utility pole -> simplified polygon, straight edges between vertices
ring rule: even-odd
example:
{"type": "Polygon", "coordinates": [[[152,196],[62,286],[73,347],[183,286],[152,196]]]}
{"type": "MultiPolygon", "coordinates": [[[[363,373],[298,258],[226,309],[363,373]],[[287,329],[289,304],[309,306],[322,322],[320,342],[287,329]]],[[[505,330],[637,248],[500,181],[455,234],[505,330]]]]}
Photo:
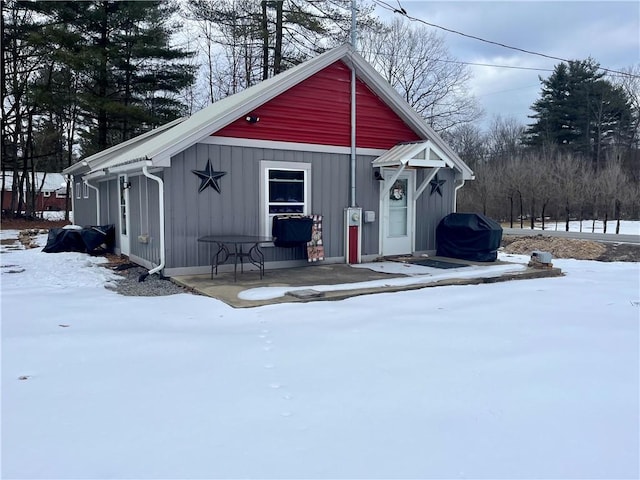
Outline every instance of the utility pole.
{"type": "Polygon", "coordinates": [[[355,52],[356,47],[357,35],[356,8],[356,0],[352,0],[351,3],[351,43],[352,48],[355,52]]]}

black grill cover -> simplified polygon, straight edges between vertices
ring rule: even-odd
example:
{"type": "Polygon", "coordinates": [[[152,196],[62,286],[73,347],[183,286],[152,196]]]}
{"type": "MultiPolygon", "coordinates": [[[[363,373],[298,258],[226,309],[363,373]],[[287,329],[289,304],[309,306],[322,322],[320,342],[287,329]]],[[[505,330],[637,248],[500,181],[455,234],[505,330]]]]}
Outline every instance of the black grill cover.
{"type": "Polygon", "coordinates": [[[490,262],[497,260],[497,250],[500,246],[503,230],[499,223],[481,214],[452,213],[443,218],[436,229],[437,249],[437,255],[448,257],[481,262],[490,262]]]}
{"type": "Polygon", "coordinates": [[[115,244],[115,229],[114,225],[107,225],[103,226],[91,226],[80,229],[73,229],[55,228],[50,230],[48,236],[47,243],[42,252],[52,253],[65,252],[79,252],[93,254],[112,252],[115,244]]]}

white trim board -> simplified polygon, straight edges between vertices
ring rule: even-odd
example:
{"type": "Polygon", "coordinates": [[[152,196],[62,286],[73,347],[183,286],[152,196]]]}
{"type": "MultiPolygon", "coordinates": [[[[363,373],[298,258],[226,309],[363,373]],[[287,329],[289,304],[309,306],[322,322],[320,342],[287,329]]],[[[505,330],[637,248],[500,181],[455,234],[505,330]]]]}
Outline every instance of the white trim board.
{"type": "MultiPolygon", "coordinates": [[[[263,148],[278,150],[283,150],[313,152],[326,153],[347,154],[351,154],[351,147],[290,142],[251,139],[228,137],[210,136],[198,142],[202,144],[232,146],[263,148]]],[[[360,155],[380,156],[387,152],[387,150],[370,148],[357,148],[356,153],[360,155]]]]}

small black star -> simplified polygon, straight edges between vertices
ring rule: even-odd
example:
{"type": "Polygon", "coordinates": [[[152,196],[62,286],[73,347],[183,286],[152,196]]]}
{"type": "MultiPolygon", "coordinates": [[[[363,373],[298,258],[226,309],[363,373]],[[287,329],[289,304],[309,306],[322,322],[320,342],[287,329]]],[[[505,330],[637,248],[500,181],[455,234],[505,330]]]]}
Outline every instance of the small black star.
{"type": "Polygon", "coordinates": [[[442,198],[442,192],[441,188],[446,182],[446,180],[440,180],[438,179],[438,175],[436,174],[434,180],[433,178],[430,182],[430,186],[431,188],[430,195],[433,195],[436,191],[442,198]]]}
{"type": "Polygon", "coordinates": [[[218,180],[228,172],[220,171],[214,171],[212,168],[210,158],[205,169],[201,171],[195,170],[191,171],[201,179],[201,183],[198,191],[199,193],[206,189],[208,185],[212,187],[219,193],[221,193],[220,184],[219,186],[218,180]]]}

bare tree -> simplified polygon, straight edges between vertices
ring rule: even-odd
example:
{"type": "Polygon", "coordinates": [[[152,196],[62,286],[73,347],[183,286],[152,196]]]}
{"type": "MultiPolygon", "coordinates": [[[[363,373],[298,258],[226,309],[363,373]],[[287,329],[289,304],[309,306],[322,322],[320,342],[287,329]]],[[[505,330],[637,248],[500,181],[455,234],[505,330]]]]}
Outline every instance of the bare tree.
{"type": "Polygon", "coordinates": [[[477,101],[469,93],[468,83],[472,77],[468,67],[459,62],[449,53],[442,36],[421,26],[416,26],[403,19],[395,18],[392,22],[379,30],[363,35],[359,44],[359,51],[363,56],[437,132],[479,119],[482,113],[477,101]]]}
{"type": "Polygon", "coordinates": [[[469,123],[465,123],[457,126],[447,131],[442,132],[442,136],[459,156],[466,163],[473,169],[480,163],[487,160],[487,141],[486,137],[476,125],[469,123]]]}
{"type": "Polygon", "coordinates": [[[580,186],[579,181],[582,176],[582,172],[585,167],[585,162],[577,159],[572,153],[562,154],[558,151],[557,156],[550,169],[551,181],[551,188],[556,192],[558,201],[558,209],[563,211],[565,222],[565,231],[569,231],[569,224],[575,202],[579,198],[580,190],[580,186]]]}
{"type": "Polygon", "coordinates": [[[522,139],[526,127],[513,117],[503,117],[499,115],[493,118],[490,124],[486,137],[488,156],[495,161],[501,161],[517,155],[523,150],[522,139]]]}
{"type": "Polygon", "coordinates": [[[607,230],[607,221],[609,217],[609,213],[612,212],[616,221],[616,231],[619,231],[620,215],[623,197],[621,194],[621,189],[627,182],[627,178],[623,171],[622,166],[620,161],[609,161],[598,173],[597,180],[597,184],[600,190],[599,198],[602,199],[604,214],[604,234],[607,230]]]}

